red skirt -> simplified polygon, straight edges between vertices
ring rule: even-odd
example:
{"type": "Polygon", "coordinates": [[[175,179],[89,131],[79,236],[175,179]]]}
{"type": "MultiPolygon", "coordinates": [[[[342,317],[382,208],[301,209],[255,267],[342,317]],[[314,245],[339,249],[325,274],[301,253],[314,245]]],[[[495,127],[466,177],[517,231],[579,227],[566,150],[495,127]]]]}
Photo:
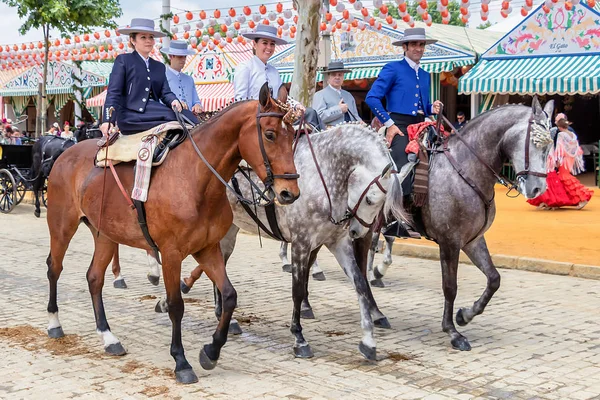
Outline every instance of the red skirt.
{"type": "Polygon", "coordinates": [[[589,201],[594,192],[583,185],[572,175],[566,169],[561,166],[557,172],[553,171],[548,173],[547,180],[547,190],[541,195],[533,199],[527,200],[528,203],[535,206],[539,206],[542,202],[549,207],[555,207],[576,206],[581,202],[585,202],[589,201]]]}

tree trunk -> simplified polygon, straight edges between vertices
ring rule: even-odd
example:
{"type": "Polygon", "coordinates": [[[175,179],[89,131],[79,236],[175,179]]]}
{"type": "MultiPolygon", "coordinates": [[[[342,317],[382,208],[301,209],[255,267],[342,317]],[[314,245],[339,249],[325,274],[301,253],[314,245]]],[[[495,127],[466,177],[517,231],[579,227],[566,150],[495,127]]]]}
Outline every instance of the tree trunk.
{"type": "Polygon", "coordinates": [[[39,129],[36,125],[36,136],[39,137],[46,132],[47,126],[47,94],[46,90],[48,69],[49,43],[49,25],[45,25],[43,28],[44,42],[45,44],[44,55],[45,53],[43,69],[41,97],[41,101],[38,105],[38,113],[39,129]]]}
{"type": "Polygon", "coordinates": [[[83,110],[85,107],[83,97],[82,78],[81,61],[75,61],[73,67],[73,76],[74,86],[73,84],[74,92],[74,125],[77,126],[79,121],[83,120],[83,110]]]}
{"type": "Polygon", "coordinates": [[[293,78],[290,96],[304,105],[309,107],[312,103],[312,98],[314,94],[316,85],[316,78],[319,49],[318,45],[319,41],[320,14],[321,0],[294,0],[298,14],[297,32],[295,54],[293,78]]]}

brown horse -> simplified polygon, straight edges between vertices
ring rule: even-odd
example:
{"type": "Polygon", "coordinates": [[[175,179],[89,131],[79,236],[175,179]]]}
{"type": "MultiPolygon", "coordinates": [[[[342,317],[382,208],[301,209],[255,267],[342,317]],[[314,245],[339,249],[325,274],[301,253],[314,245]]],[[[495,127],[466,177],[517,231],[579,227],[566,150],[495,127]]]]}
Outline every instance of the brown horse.
{"type": "MultiPolygon", "coordinates": [[[[226,188],[199,157],[201,152],[224,181],[229,181],[242,158],[248,162],[266,184],[272,183],[272,190],[281,204],[291,204],[299,195],[296,171],[293,161],[292,145],[294,132],[284,113],[286,96],[280,94],[283,104],[272,99],[265,84],[258,99],[233,104],[207,122],[193,129],[188,140],[181,144],[152,175],[152,186],[146,203],[146,212],[150,234],[160,249],[169,315],[172,322],[171,354],[176,362],[175,371],[177,382],[192,383],[199,380],[185,357],[180,328],[185,307],[180,292],[181,262],[191,254],[223,294],[224,309],[211,343],[204,346],[200,353],[200,363],[205,370],[214,368],[225,343],[232,313],[236,304],[237,294],[226,274],[219,242],[232,224],[232,214],[226,194],[226,188]]],[[[106,317],[102,297],[105,271],[119,244],[150,250],[137,221],[136,212],[130,208],[111,174],[107,174],[103,189],[104,171],[93,166],[97,147],[95,141],[86,141],[65,152],[56,163],[49,178],[47,220],[50,233],[51,250],[47,260],[50,291],[48,307],[49,319],[48,335],[53,338],[64,336],[58,317],[57,286],[67,248],[80,223],[84,222],[92,232],[95,244],[94,254],[86,276],[92,299],[98,333],[103,337],[105,352],[121,356],[127,352],[110,330],[106,317]]],[[[116,169],[125,187],[132,187],[134,177],[132,164],[117,164],[116,169]]]]}

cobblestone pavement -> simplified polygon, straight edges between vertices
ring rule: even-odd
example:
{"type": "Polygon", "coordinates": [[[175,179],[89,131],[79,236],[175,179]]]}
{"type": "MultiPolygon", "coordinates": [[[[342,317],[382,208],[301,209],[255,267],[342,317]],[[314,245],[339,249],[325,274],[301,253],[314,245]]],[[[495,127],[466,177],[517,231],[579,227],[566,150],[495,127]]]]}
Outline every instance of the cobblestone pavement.
{"type": "MultiPolygon", "coordinates": [[[[184,343],[188,357],[201,381],[188,387],[176,384],[171,371],[175,365],[169,353],[171,326],[168,316],[154,313],[155,297],[161,297],[164,288],[151,286],[146,279],[145,253],[137,249],[121,248],[123,271],[129,289],[114,289],[109,271],[104,296],[110,326],[129,352],[121,358],[105,356],[97,334],[85,274],[91,258],[92,239],[83,224],[72,243],[59,284],[60,317],[67,337],[58,342],[46,338],[47,285],[45,259],[48,252],[48,236],[45,219],[34,219],[31,206],[21,205],[12,214],[0,216],[0,343],[4,349],[0,359],[0,399],[131,398],[224,398],[433,399],[505,398],[577,399],[600,398],[600,328],[597,321],[600,308],[600,282],[596,281],[513,270],[502,270],[502,286],[485,313],[461,330],[470,340],[474,350],[462,353],[451,349],[448,338],[441,330],[442,297],[440,268],[437,262],[413,259],[397,260],[386,276],[387,288],[374,290],[380,307],[390,320],[393,330],[376,330],[379,362],[369,364],[356,349],[361,337],[358,305],[351,284],[326,250],[318,257],[328,280],[309,283],[316,320],[303,321],[305,335],[316,355],[312,360],[296,360],[292,353],[293,338],[288,329],[291,313],[290,274],[282,273],[277,256],[278,244],[265,239],[261,250],[256,236],[241,235],[228,272],[238,292],[239,308],[235,311],[245,333],[229,339],[216,369],[204,372],[198,364],[198,352],[210,339],[216,325],[212,309],[212,295],[210,283],[203,277],[185,298],[184,343]]],[[[460,265],[458,306],[470,305],[482,292],[486,279],[472,266],[460,265]]],[[[185,273],[193,267],[192,260],[186,260],[185,273]]]]}

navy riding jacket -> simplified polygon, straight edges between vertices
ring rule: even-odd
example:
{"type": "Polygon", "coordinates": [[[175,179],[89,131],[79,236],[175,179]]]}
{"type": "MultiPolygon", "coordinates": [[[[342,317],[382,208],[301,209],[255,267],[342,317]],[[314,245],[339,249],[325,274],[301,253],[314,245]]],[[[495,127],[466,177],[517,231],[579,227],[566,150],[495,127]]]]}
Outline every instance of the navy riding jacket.
{"type": "Polygon", "coordinates": [[[164,64],[150,58],[148,68],[140,55],[135,52],[120,55],[116,57],[110,77],[103,113],[103,122],[110,122],[131,120],[137,113],[142,114],[146,112],[147,105],[151,101],[162,101],[170,111],[170,104],[178,98],[170,89],[166,77],[164,64]],[[109,110],[112,106],[115,110],[109,119],[109,110]]]}

